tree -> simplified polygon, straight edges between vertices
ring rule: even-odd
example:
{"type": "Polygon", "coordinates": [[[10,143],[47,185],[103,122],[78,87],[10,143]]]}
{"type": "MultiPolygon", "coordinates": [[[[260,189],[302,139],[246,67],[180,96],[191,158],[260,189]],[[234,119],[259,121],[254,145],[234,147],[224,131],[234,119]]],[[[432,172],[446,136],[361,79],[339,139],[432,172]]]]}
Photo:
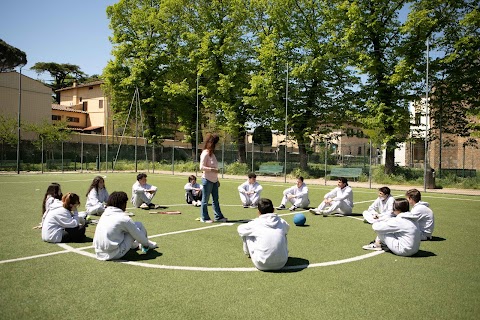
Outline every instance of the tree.
{"type": "Polygon", "coordinates": [[[25,53],[17,48],[10,45],[1,39],[0,40],[0,72],[12,71],[19,66],[23,66],[27,64],[27,58],[25,53]]]}
{"type": "MultiPolygon", "coordinates": [[[[30,68],[39,74],[47,72],[51,75],[53,79],[52,83],[47,85],[55,91],[66,87],[72,84],[74,80],[79,80],[83,79],[86,75],[81,71],[79,66],[71,64],[62,64],[51,62],[37,62],[34,66],[30,68]]],[[[60,93],[56,91],[55,101],[60,104],[60,93]]]]}
{"type": "Polygon", "coordinates": [[[48,152],[50,152],[51,159],[53,159],[54,152],[53,152],[56,147],[58,142],[64,141],[68,141],[71,133],[66,122],[60,122],[53,124],[46,120],[42,121],[44,122],[38,123],[31,123],[25,125],[27,131],[33,132],[38,135],[38,139],[33,141],[34,146],[41,150],[43,142],[43,146],[47,152],[47,159],[48,157],[48,152]]]}
{"type": "Polygon", "coordinates": [[[358,100],[354,101],[357,108],[356,119],[374,136],[370,136],[374,142],[383,144],[386,148],[385,173],[389,174],[393,172],[395,164],[394,157],[394,152],[397,147],[397,143],[405,141],[409,133],[409,123],[408,102],[413,91],[423,73],[413,71],[423,56],[420,49],[424,50],[427,30],[417,30],[411,29],[412,33],[407,34],[404,29],[406,22],[399,21],[399,12],[409,2],[402,0],[358,0],[356,1],[338,1],[338,10],[332,22],[340,26],[337,30],[336,37],[349,52],[350,63],[359,73],[363,82],[358,86],[358,100]]]}
{"type": "Polygon", "coordinates": [[[295,1],[257,1],[256,18],[258,22],[256,26],[258,43],[257,51],[260,62],[258,73],[253,76],[247,99],[248,103],[260,105],[259,112],[270,115],[270,121],[274,129],[284,131],[285,116],[288,112],[288,131],[285,135],[291,135],[298,142],[300,158],[300,168],[307,169],[307,149],[311,141],[311,136],[329,131],[331,127],[343,125],[353,94],[351,88],[355,83],[351,69],[347,68],[347,59],[342,48],[335,43],[331,36],[334,26],[330,20],[332,6],[329,1],[309,1],[297,0],[295,1]],[[287,73],[289,73],[288,86],[288,103],[284,102],[286,98],[287,73]]]}
{"type": "Polygon", "coordinates": [[[18,128],[17,119],[3,115],[0,115],[0,143],[3,145],[7,144],[8,145],[14,145],[17,143],[18,135],[17,137],[17,132],[18,128]]]}

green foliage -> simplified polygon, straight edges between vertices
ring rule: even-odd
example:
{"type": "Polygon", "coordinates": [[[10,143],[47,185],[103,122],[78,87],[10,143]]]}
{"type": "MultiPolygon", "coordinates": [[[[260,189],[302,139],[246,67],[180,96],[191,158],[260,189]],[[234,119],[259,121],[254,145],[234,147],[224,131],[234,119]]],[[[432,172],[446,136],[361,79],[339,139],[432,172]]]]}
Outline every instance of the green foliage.
{"type": "Polygon", "coordinates": [[[17,133],[17,127],[18,125],[17,120],[11,117],[8,117],[4,115],[0,115],[0,143],[3,144],[14,145],[17,141],[18,136],[17,133]]]}
{"type": "Polygon", "coordinates": [[[0,72],[4,72],[11,71],[15,68],[19,66],[23,66],[27,64],[27,60],[25,52],[22,51],[17,48],[10,45],[1,39],[0,40],[0,72]]]}
{"type": "Polygon", "coordinates": [[[248,165],[244,163],[234,162],[232,163],[227,165],[225,169],[225,173],[234,175],[243,176],[247,175],[251,170],[250,169],[248,165]]]}
{"type": "MultiPolygon", "coordinates": [[[[72,64],[67,63],[43,62],[37,62],[30,69],[35,71],[37,74],[48,73],[50,74],[54,81],[48,84],[53,90],[61,89],[73,84],[74,80],[82,79],[86,76],[81,70],[79,66],[72,64]]],[[[57,91],[56,96],[56,102],[60,104],[60,95],[57,91]]]]}

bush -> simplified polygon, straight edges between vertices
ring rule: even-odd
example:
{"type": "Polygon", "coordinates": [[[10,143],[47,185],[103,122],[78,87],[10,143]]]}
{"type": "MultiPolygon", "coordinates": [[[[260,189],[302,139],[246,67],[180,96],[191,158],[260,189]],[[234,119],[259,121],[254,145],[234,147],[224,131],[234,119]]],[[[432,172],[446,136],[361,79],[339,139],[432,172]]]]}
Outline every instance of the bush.
{"type": "Polygon", "coordinates": [[[247,176],[250,171],[250,169],[248,165],[244,163],[234,162],[225,166],[225,173],[233,175],[247,176]]]}

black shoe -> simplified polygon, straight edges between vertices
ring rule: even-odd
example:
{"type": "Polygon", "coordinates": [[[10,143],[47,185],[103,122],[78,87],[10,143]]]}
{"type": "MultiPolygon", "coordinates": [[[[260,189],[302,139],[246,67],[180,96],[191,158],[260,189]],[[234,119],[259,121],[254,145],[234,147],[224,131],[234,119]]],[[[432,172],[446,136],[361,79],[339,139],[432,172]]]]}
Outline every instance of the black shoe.
{"type": "Polygon", "coordinates": [[[287,208],[283,205],[281,205],[276,208],[278,210],[283,210],[287,208]]]}

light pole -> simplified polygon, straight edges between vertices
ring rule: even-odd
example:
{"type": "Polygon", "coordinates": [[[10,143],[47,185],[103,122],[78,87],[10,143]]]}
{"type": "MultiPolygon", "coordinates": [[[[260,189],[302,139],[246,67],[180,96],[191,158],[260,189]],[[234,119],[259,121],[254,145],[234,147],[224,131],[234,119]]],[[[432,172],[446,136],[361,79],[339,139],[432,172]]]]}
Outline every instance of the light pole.
{"type": "Polygon", "coordinates": [[[115,119],[112,119],[112,147],[113,151],[112,160],[112,173],[114,170],[115,152],[115,119]]]}
{"type": "Polygon", "coordinates": [[[195,150],[195,162],[194,160],[196,171],[196,175],[198,175],[198,167],[197,163],[198,159],[198,139],[199,115],[199,76],[197,72],[196,87],[196,131],[195,150]]]}
{"type": "Polygon", "coordinates": [[[22,93],[22,69],[24,65],[21,65],[19,69],[19,99],[18,106],[17,137],[17,174],[20,174],[20,149],[21,129],[21,113],[22,93]]]}

